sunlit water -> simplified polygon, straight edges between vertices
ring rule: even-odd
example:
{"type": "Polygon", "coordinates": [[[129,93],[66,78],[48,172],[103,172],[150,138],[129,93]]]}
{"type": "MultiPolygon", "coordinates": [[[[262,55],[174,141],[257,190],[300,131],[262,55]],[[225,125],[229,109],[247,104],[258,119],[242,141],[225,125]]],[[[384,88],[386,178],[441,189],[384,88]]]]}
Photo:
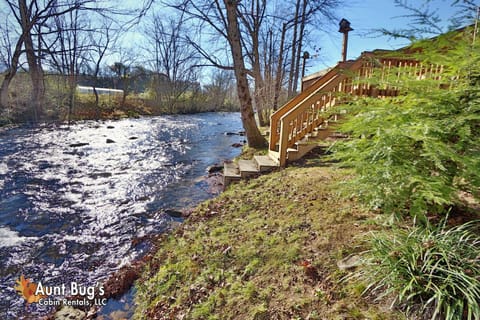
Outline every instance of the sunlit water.
{"type": "Polygon", "coordinates": [[[14,290],[15,281],[22,274],[31,279],[54,285],[74,281],[86,285],[92,285],[104,279],[115,270],[142,254],[146,248],[144,243],[133,240],[161,232],[167,227],[170,219],[160,209],[185,207],[210,197],[205,182],[198,178],[205,175],[207,167],[239,154],[239,150],[231,147],[232,143],[240,142],[244,138],[237,135],[225,135],[224,132],[237,132],[241,130],[240,115],[233,113],[209,113],[199,115],[169,116],[101,122],[86,122],[69,126],[52,126],[36,128],[15,128],[0,133],[0,319],[12,319],[44,311],[33,305],[27,306],[14,290]],[[71,146],[78,143],[89,143],[78,147],[71,146]],[[109,138],[114,143],[106,143],[109,138]]]}

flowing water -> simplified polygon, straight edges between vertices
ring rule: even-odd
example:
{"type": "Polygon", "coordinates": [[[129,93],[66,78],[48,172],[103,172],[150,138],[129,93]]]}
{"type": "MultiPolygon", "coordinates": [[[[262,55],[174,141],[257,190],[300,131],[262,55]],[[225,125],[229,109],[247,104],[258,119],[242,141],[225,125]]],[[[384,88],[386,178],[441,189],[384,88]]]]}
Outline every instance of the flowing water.
{"type": "Polygon", "coordinates": [[[163,232],[171,220],[161,209],[177,209],[195,204],[210,197],[205,181],[198,178],[205,176],[207,167],[238,155],[239,150],[231,147],[233,143],[241,142],[243,137],[224,133],[242,131],[239,113],[208,113],[199,115],[167,116],[99,122],[89,121],[67,126],[20,127],[0,132],[0,319],[14,319],[42,313],[42,307],[33,304],[27,305],[14,289],[16,279],[22,274],[31,279],[51,285],[74,282],[87,286],[102,280],[121,266],[140,256],[147,248],[145,243],[136,239],[163,232]]]}

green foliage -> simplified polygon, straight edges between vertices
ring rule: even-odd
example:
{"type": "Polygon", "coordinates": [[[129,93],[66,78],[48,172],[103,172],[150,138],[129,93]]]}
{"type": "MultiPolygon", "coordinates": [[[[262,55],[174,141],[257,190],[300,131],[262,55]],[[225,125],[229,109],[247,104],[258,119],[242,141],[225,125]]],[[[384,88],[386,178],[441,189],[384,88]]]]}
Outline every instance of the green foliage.
{"type": "Polygon", "coordinates": [[[366,255],[366,265],[356,274],[370,284],[366,291],[375,293],[381,297],[393,294],[397,304],[405,306],[409,312],[421,314],[428,319],[480,319],[480,238],[478,234],[480,223],[476,221],[448,229],[444,224],[434,227],[414,227],[406,230],[400,229],[376,234],[371,241],[372,248],[366,255]]]}
{"type": "Polygon", "coordinates": [[[349,133],[352,139],[334,146],[334,157],[341,161],[341,165],[352,167],[357,173],[356,177],[345,185],[348,191],[361,199],[372,208],[380,209],[385,213],[400,216],[408,213],[424,221],[427,214],[445,213],[458,202],[458,192],[462,190],[477,196],[480,185],[480,56],[478,48],[472,49],[469,37],[461,38],[457,34],[441,37],[435,41],[424,42],[420,45],[423,49],[416,57],[426,65],[443,65],[444,71],[440,79],[429,79],[419,80],[412,76],[417,70],[404,69],[391,72],[390,77],[371,79],[377,86],[394,85],[405,94],[395,97],[382,99],[374,98],[362,98],[352,102],[349,108],[349,117],[341,126],[340,130],[349,133]],[[446,44],[455,40],[455,48],[445,49],[446,44]]]}

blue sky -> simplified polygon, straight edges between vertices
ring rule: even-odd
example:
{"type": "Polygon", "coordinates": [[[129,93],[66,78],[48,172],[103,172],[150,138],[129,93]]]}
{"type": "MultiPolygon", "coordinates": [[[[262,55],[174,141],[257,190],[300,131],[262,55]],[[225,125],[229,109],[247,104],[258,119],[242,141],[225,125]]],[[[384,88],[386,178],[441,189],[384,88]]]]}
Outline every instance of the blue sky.
{"type": "MultiPolygon", "coordinates": [[[[402,8],[396,7],[393,0],[347,0],[348,5],[338,10],[338,16],[349,20],[354,31],[349,33],[349,38],[348,59],[353,59],[357,57],[364,51],[368,51],[376,49],[396,49],[408,44],[408,41],[404,39],[389,39],[389,37],[370,34],[372,30],[381,28],[392,29],[398,29],[405,28],[412,19],[403,16],[410,12],[402,8]]],[[[312,73],[336,64],[341,58],[341,51],[343,36],[338,30],[338,25],[334,25],[328,34],[322,33],[311,41],[322,48],[318,57],[307,62],[307,69],[306,74],[312,73]]],[[[452,0],[429,0],[429,8],[436,10],[446,26],[449,18],[453,16],[458,9],[451,6],[452,0]]],[[[426,2],[422,0],[409,0],[408,3],[414,6],[419,7],[426,2]]]]}
{"type": "MultiPolygon", "coordinates": [[[[372,34],[373,30],[382,28],[391,29],[404,29],[412,19],[404,16],[410,12],[395,5],[394,0],[343,0],[344,4],[337,11],[338,20],[345,18],[350,21],[354,31],[350,32],[349,39],[348,59],[356,59],[362,52],[377,49],[397,49],[410,43],[404,39],[392,39],[388,37],[372,34]]],[[[315,54],[314,46],[322,48],[317,56],[307,61],[306,75],[334,66],[341,58],[342,36],[338,31],[338,22],[322,26],[323,30],[310,35],[309,44],[305,48],[311,55],[315,54]],[[325,27],[329,32],[324,32],[325,27]]],[[[450,6],[454,0],[401,0],[414,7],[421,7],[427,2],[430,9],[435,10],[444,21],[446,26],[448,20],[459,10],[450,6]]],[[[126,34],[127,43],[134,48],[138,48],[144,42],[141,30],[130,32],[126,34]]],[[[201,77],[201,82],[208,81],[211,73],[205,69],[201,77]]],[[[140,0],[125,0],[124,4],[128,6],[140,0]]],[[[162,9],[157,9],[165,13],[165,8],[158,4],[162,9]]]]}

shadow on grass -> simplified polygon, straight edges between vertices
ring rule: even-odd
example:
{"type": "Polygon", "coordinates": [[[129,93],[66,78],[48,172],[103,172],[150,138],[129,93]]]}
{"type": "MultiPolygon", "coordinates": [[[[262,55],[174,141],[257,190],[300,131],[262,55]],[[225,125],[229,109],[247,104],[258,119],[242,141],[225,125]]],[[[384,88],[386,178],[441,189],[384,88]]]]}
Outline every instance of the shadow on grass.
{"type": "Polygon", "coordinates": [[[328,159],[327,155],[328,157],[332,153],[328,150],[329,146],[317,146],[300,159],[291,163],[290,165],[307,168],[318,167],[329,167],[336,163],[340,162],[339,161],[328,159]]]}

